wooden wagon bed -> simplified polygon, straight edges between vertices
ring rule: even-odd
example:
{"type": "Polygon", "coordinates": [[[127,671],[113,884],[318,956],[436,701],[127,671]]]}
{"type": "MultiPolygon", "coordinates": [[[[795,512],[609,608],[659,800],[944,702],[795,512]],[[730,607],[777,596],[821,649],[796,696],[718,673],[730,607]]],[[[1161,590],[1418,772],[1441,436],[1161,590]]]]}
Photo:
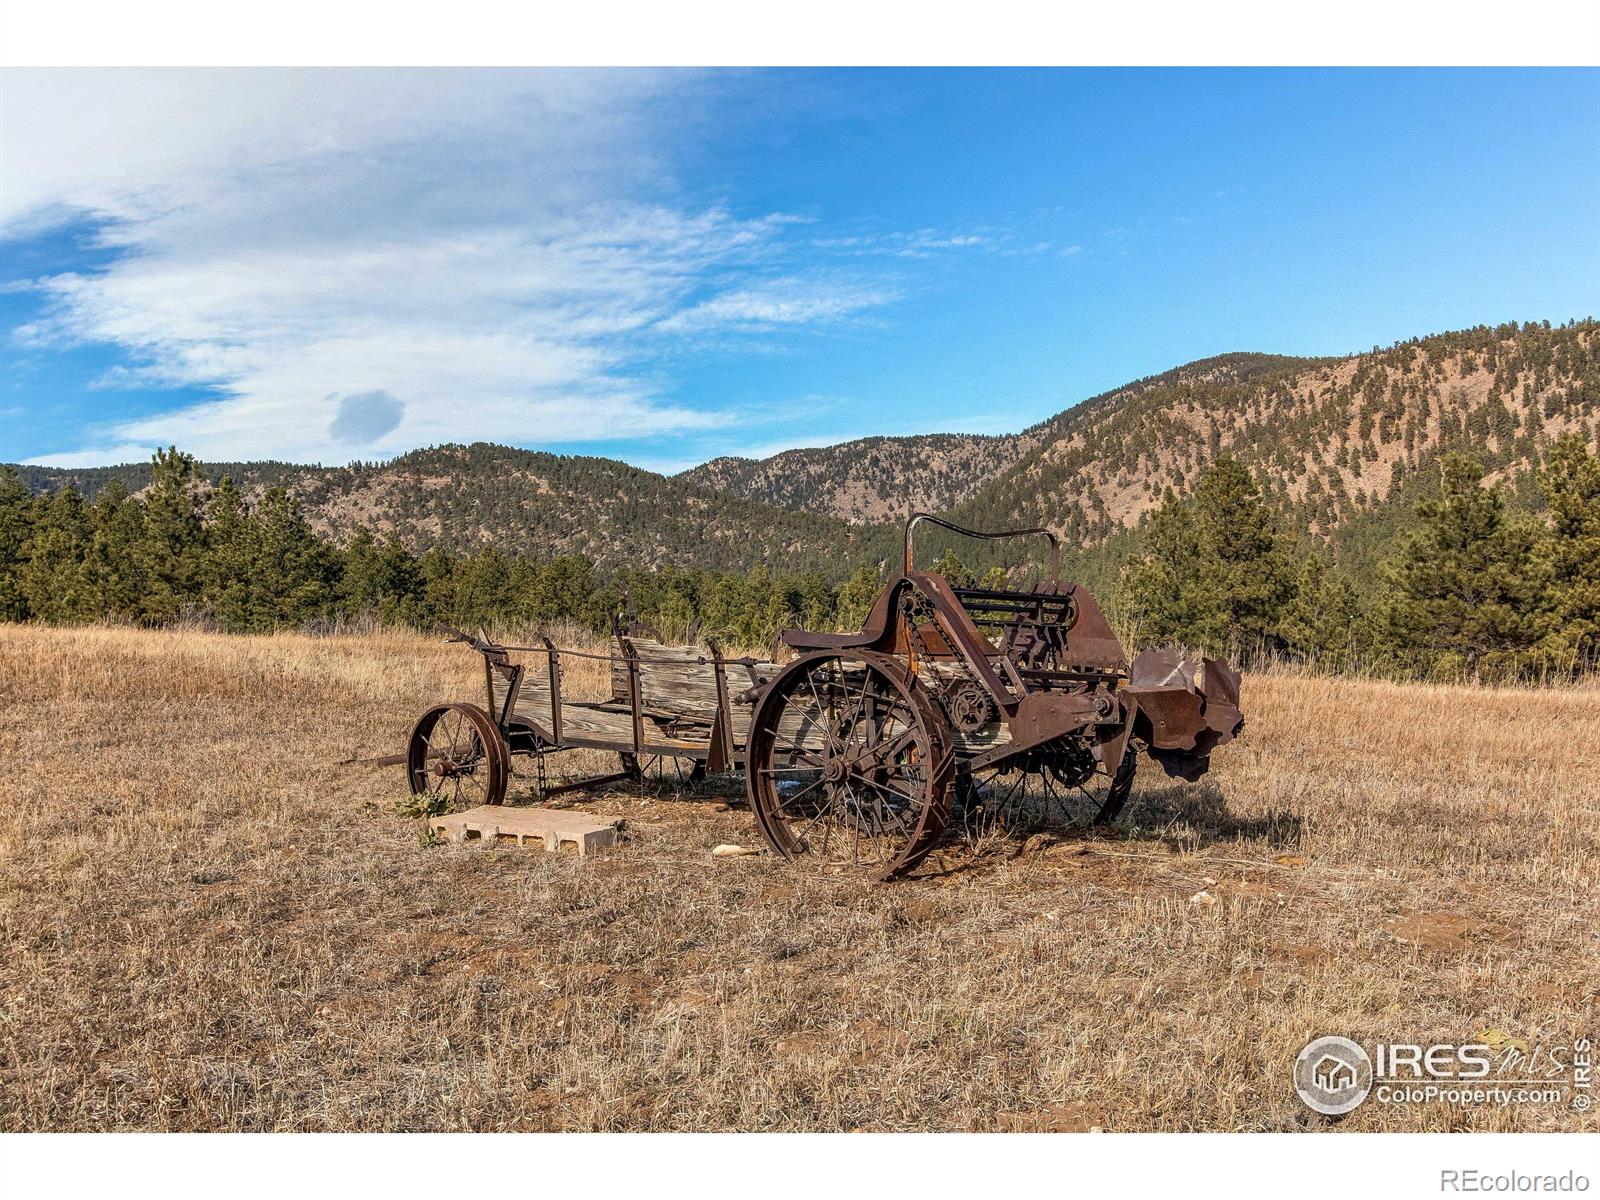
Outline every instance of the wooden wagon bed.
{"type": "Polygon", "coordinates": [[[550,746],[595,748],[635,754],[663,754],[701,760],[713,758],[713,747],[721,737],[729,764],[745,744],[756,691],[779,667],[768,660],[722,658],[715,648],[667,644],[648,637],[618,634],[618,652],[611,656],[611,696],[602,700],[575,700],[562,693],[559,657],[575,653],[562,650],[525,663],[520,678],[497,671],[491,673],[491,695],[495,713],[530,728],[550,746]],[[515,685],[515,699],[508,713],[505,705],[515,685]]]}

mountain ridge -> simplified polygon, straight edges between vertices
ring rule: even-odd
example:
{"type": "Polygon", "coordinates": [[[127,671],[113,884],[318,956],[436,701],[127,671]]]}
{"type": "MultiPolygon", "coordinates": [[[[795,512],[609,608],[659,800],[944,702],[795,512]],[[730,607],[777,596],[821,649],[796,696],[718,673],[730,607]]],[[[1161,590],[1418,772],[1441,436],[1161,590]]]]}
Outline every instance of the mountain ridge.
{"type": "MultiPolygon", "coordinates": [[[[1315,540],[1382,544],[1422,493],[1428,465],[1448,449],[1466,450],[1485,462],[1491,477],[1523,489],[1551,436],[1576,429],[1592,444],[1600,410],[1600,323],[1587,319],[1561,325],[1512,323],[1420,337],[1355,356],[1310,358],[1239,352],[1197,360],[1093,396],[1014,434],[882,435],[755,459],[721,458],[669,477],[608,459],[558,455],[485,443],[428,447],[379,463],[320,468],[278,463],[215,464],[204,469],[213,480],[230,473],[249,497],[280,485],[296,496],[317,531],[343,542],[362,524],[418,549],[474,550],[485,545],[538,556],[580,552],[604,564],[741,568],[756,564],[843,574],[855,563],[891,557],[898,523],[912,509],[929,509],[976,528],[1045,524],[1081,550],[1130,538],[1168,486],[1182,493],[1210,460],[1229,453],[1255,472],[1266,494],[1315,540]]],[[[20,467],[24,480],[36,493],[71,485],[90,495],[114,477],[136,492],[150,473],[138,464],[94,469],[20,467]]]]}

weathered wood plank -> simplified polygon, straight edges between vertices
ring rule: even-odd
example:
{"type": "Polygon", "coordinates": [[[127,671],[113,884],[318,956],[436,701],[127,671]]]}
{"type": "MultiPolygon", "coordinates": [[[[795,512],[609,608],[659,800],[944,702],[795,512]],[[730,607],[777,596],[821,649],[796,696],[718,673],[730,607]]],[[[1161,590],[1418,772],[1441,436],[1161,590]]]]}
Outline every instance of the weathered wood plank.
{"type": "MultiPolygon", "coordinates": [[[[703,724],[706,742],[717,711],[714,667],[710,661],[698,662],[703,652],[694,646],[669,646],[643,639],[633,639],[642,657],[677,657],[680,661],[668,664],[640,663],[642,706],[646,719],[646,741],[701,746],[700,730],[679,731],[669,740],[659,726],[668,719],[703,724]]],[[[632,722],[624,704],[570,700],[564,697],[562,707],[563,737],[632,743],[632,722]]],[[[549,732],[553,727],[547,669],[542,661],[530,661],[519,692],[515,715],[549,732]]],[[[754,702],[739,699],[749,685],[745,668],[729,666],[728,679],[733,737],[736,748],[746,745],[754,702]]],[[[971,734],[951,731],[958,753],[979,754],[1011,740],[1005,723],[997,721],[971,734]]],[[[779,725],[786,742],[798,737],[800,745],[812,750],[821,749],[821,735],[813,729],[801,729],[798,720],[779,725]]],[[[496,674],[493,682],[496,713],[504,705],[507,683],[496,674]]],[[[956,673],[944,664],[924,664],[924,670],[941,677],[956,673]]],[[[768,678],[780,668],[775,663],[758,663],[757,671],[768,678]]],[[[627,697],[625,667],[621,695],[627,697]]]]}

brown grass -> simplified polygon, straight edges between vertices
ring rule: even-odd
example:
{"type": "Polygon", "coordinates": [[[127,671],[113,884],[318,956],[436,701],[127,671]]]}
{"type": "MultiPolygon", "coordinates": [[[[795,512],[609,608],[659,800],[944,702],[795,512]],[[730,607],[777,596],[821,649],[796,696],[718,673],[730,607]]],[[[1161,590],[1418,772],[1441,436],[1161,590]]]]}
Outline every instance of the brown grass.
{"type": "MultiPolygon", "coordinates": [[[[750,816],[720,795],[661,801],[626,790],[584,798],[583,807],[628,818],[633,840],[606,858],[586,861],[525,850],[427,845],[392,806],[404,789],[398,769],[331,766],[348,755],[393,752],[424,705],[481,691],[478,659],[460,648],[400,635],[321,639],[0,627],[0,1129],[1293,1129],[1330,1127],[1294,1097],[1289,1064],[1310,1036],[1460,1042],[1489,1027],[1538,1042],[1596,1033],[1600,691],[1475,690],[1273,676],[1246,680],[1247,731],[1201,786],[1173,786],[1147,763],[1127,815],[1109,837],[1075,835],[936,879],[880,887],[808,877],[769,857],[711,859],[715,843],[760,844],[750,816]]],[[[1595,1124],[1561,1107],[1385,1107],[1370,1102],[1338,1124],[1351,1129],[1573,1129],[1595,1124]]]]}

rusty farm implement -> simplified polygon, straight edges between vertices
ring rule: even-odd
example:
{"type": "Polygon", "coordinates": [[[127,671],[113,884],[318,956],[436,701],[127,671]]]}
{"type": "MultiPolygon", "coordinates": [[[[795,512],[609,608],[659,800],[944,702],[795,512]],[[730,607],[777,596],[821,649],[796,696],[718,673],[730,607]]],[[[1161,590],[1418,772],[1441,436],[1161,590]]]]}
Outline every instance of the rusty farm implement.
{"type": "Polygon", "coordinates": [[[598,655],[553,645],[511,646],[452,630],[484,658],[484,704],[445,703],[422,714],[404,756],[411,790],[437,808],[503,803],[513,757],[532,759],[538,795],[640,776],[648,764],[676,763],[685,779],[742,769],[749,804],[770,847],[783,857],[890,878],[911,869],[948,834],[1111,821],[1127,800],[1141,749],[1169,774],[1193,781],[1208,769],[1210,752],[1242,729],[1238,673],[1217,658],[1186,659],[1171,651],[1146,651],[1130,663],[1098,605],[1084,589],[1059,578],[1059,547],[1044,528],[981,534],[920,513],[904,527],[904,570],[887,582],[860,631],[833,634],[789,629],[781,638],[793,656],[784,662],[724,656],[716,645],[678,646],[618,625],[610,652],[598,655]],[[926,522],[981,540],[1042,536],[1050,541],[1050,574],[1027,588],[962,587],[914,566],[915,531],[926,522]],[[616,754],[616,772],[551,787],[545,765],[552,756],[579,748],[616,754]],[[597,659],[609,673],[610,695],[602,700],[569,698],[562,685],[569,663],[597,659]]]}

